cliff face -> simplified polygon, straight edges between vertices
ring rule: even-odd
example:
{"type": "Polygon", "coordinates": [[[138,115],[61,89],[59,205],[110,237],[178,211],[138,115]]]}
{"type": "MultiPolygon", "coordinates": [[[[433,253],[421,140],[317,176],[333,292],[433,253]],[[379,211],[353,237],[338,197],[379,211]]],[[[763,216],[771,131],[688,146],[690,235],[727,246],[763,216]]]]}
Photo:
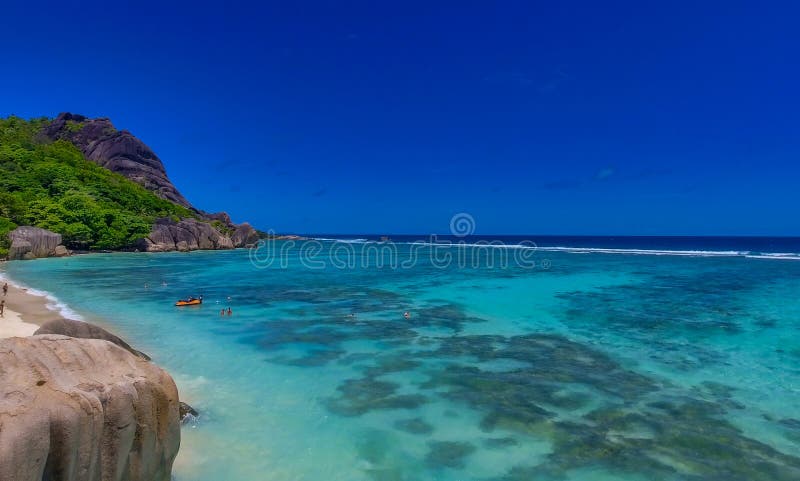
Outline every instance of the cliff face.
{"type": "Polygon", "coordinates": [[[168,178],[163,163],[149,147],[126,130],[117,130],[107,118],[89,119],[79,114],[62,113],[44,129],[43,134],[51,140],[62,139],[70,141],[82,152],[87,159],[114,172],[118,173],[138,183],[163,198],[185,207],[192,209],[191,204],[175,187],[168,178]]]}
{"type": "Polygon", "coordinates": [[[97,339],[79,339],[58,335],[38,335],[25,338],[0,339],[0,479],[22,481],[60,480],[65,481],[169,481],[173,462],[180,445],[179,401],[176,387],[171,377],[155,365],[108,341],[97,339]]]}
{"type": "Polygon", "coordinates": [[[231,238],[222,234],[207,223],[199,222],[194,219],[185,219],[176,223],[166,219],[160,219],[154,226],[149,236],[140,242],[139,248],[149,252],[205,250],[216,249],[228,249],[235,248],[231,238]]]}
{"type": "MultiPolygon", "coordinates": [[[[200,220],[184,219],[177,222],[164,219],[157,221],[150,234],[136,245],[138,249],[152,252],[171,251],[185,251],[201,249],[225,249],[248,246],[258,241],[259,236],[255,229],[247,223],[235,225],[227,214],[223,212],[212,214],[195,209],[187,199],[176,189],[167,176],[163,163],[149,147],[126,130],[117,130],[107,118],[90,119],[84,116],[70,113],[62,113],[44,128],[41,135],[49,140],[64,139],[75,145],[88,160],[140,184],[160,197],[192,210],[200,220]]],[[[52,254],[30,254],[28,257],[41,257],[52,254]]]]}

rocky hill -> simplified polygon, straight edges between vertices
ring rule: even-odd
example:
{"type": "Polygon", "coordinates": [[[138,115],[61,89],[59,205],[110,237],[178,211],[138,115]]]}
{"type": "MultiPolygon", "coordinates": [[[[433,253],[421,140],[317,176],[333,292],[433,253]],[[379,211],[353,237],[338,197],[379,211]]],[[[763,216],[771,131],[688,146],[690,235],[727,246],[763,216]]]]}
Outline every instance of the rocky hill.
{"type": "Polygon", "coordinates": [[[160,197],[187,208],[194,209],[188,200],[179,192],[168,178],[163,163],[151,149],[127,130],[117,130],[108,118],[89,119],[85,116],[69,113],[62,113],[42,129],[42,135],[51,141],[61,139],[67,140],[77,147],[87,159],[113,172],[118,173],[150,190],[160,197]]]}
{"type": "MultiPolygon", "coordinates": [[[[226,249],[245,246],[258,241],[258,233],[248,223],[234,224],[225,212],[212,214],[197,209],[177,190],[168,177],[163,163],[147,145],[126,130],[117,130],[107,118],[90,119],[73,113],[63,113],[54,119],[35,119],[28,121],[14,117],[0,120],[0,257],[13,252],[13,258],[29,258],[41,256],[44,251],[30,248],[42,239],[29,237],[30,230],[14,230],[19,226],[36,226],[62,236],[64,247],[75,250],[96,250],[100,249],[161,251],[205,249],[226,249]]],[[[48,249],[49,255],[54,255],[55,249],[48,249]]]]}

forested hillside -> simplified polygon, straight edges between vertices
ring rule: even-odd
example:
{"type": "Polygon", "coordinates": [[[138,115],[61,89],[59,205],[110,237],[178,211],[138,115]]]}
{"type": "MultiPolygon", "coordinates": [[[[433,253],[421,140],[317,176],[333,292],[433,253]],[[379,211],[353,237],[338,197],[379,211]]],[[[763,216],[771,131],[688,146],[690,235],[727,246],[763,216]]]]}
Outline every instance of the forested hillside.
{"type": "MultiPolygon", "coordinates": [[[[0,257],[4,256],[8,247],[7,233],[18,225],[34,225],[62,234],[64,244],[71,249],[122,249],[148,234],[156,217],[184,218],[194,216],[192,211],[157,196],[140,185],[87,160],[73,144],[64,140],[49,140],[39,133],[48,125],[49,119],[24,120],[16,116],[0,120],[0,257]]],[[[80,125],[76,122],[73,128],[80,129],[80,125]]]]}

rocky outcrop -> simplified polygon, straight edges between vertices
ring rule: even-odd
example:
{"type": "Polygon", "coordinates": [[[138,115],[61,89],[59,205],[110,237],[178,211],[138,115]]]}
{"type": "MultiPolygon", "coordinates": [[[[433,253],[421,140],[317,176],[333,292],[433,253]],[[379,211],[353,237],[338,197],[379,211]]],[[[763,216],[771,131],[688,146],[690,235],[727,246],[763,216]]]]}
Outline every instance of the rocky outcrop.
{"type": "MultiPolygon", "coordinates": [[[[160,197],[192,210],[200,220],[216,223],[221,229],[210,227],[215,233],[207,232],[209,228],[179,223],[174,228],[164,228],[165,222],[156,224],[151,235],[140,243],[139,248],[150,251],[192,250],[199,249],[224,249],[252,244],[258,240],[258,233],[248,224],[235,225],[226,212],[208,213],[195,208],[190,203],[175,187],[169,179],[163,163],[153,151],[139,139],[126,130],[117,130],[107,118],[90,119],[84,116],[70,113],[61,113],[43,129],[42,135],[49,140],[63,139],[73,143],[87,159],[140,184],[160,197]],[[231,237],[222,233],[231,232],[231,237]],[[183,229],[189,233],[179,233],[183,229]]],[[[23,251],[26,246],[19,246],[23,251]]]]}
{"type": "Polygon", "coordinates": [[[257,243],[260,237],[257,231],[248,223],[242,223],[237,226],[231,236],[231,240],[235,247],[245,247],[257,243]]]}
{"type": "Polygon", "coordinates": [[[146,360],[150,360],[149,356],[139,351],[134,349],[126,342],[117,336],[102,328],[86,322],[78,321],[67,319],[59,319],[45,322],[33,335],[48,334],[63,335],[75,338],[106,340],[126,350],[136,356],[146,360]]]}
{"type": "Polygon", "coordinates": [[[230,237],[224,235],[209,224],[189,218],[177,222],[164,218],[157,221],[150,235],[141,241],[137,247],[141,250],[152,252],[181,251],[216,249],[231,249],[235,247],[230,237]]]}
{"type": "Polygon", "coordinates": [[[43,134],[51,140],[62,139],[70,141],[82,152],[87,159],[107,169],[120,174],[152,191],[161,197],[188,208],[193,208],[189,202],[177,189],[168,178],[163,163],[151,149],[127,130],[117,130],[108,118],[90,119],[84,116],[70,113],[61,113],[44,129],[43,134]]]}
{"type": "Polygon", "coordinates": [[[61,245],[62,239],[61,235],[41,228],[29,226],[19,226],[8,234],[10,245],[8,258],[11,260],[39,258],[52,256],[67,250],[61,245]]]}
{"type": "Polygon", "coordinates": [[[199,414],[193,407],[184,402],[179,402],[179,414],[180,420],[182,424],[198,418],[199,414]]]}
{"type": "Polygon", "coordinates": [[[62,481],[169,481],[173,462],[180,445],[179,395],[172,378],[157,366],[110,342],[98,339],[79,339],[58,335],[36,335],[28,338],[9,338],[0,340],[0,479],[19,481],[57,480],[62,481]]]}

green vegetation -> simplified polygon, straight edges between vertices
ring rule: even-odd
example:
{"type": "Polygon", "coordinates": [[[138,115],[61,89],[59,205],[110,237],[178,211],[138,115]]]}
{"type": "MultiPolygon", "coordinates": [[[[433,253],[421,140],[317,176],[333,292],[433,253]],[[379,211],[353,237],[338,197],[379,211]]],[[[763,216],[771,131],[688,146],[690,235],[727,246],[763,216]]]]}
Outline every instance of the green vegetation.
{"type": "Polygon", "coordinates": [[[215,220],[210,223],[217,231],[218,231],[224,235],[226,235],[230,236],[234,231],[235,230],[227,226],[220,221],[219,220],[215,220]]]}
{"type": "MultiPolygon", "coordinates": [[[[148,234],[156,217],[186,218],[193,215],[188,209],[158,197],[138,184],[86,160],[78,149],[67,141],[44,141],[37,135],[47,123],[48,119],[33,119],[29,121],[14,116],[0,120],[0,257],[6,255],[8,246],[7,233],[19,225],[34,225],[62,234],[66,246],[73,249],[122,249],[148,234]]],[[[77,122],[72,128],[82,128],[77,122]]]]}

